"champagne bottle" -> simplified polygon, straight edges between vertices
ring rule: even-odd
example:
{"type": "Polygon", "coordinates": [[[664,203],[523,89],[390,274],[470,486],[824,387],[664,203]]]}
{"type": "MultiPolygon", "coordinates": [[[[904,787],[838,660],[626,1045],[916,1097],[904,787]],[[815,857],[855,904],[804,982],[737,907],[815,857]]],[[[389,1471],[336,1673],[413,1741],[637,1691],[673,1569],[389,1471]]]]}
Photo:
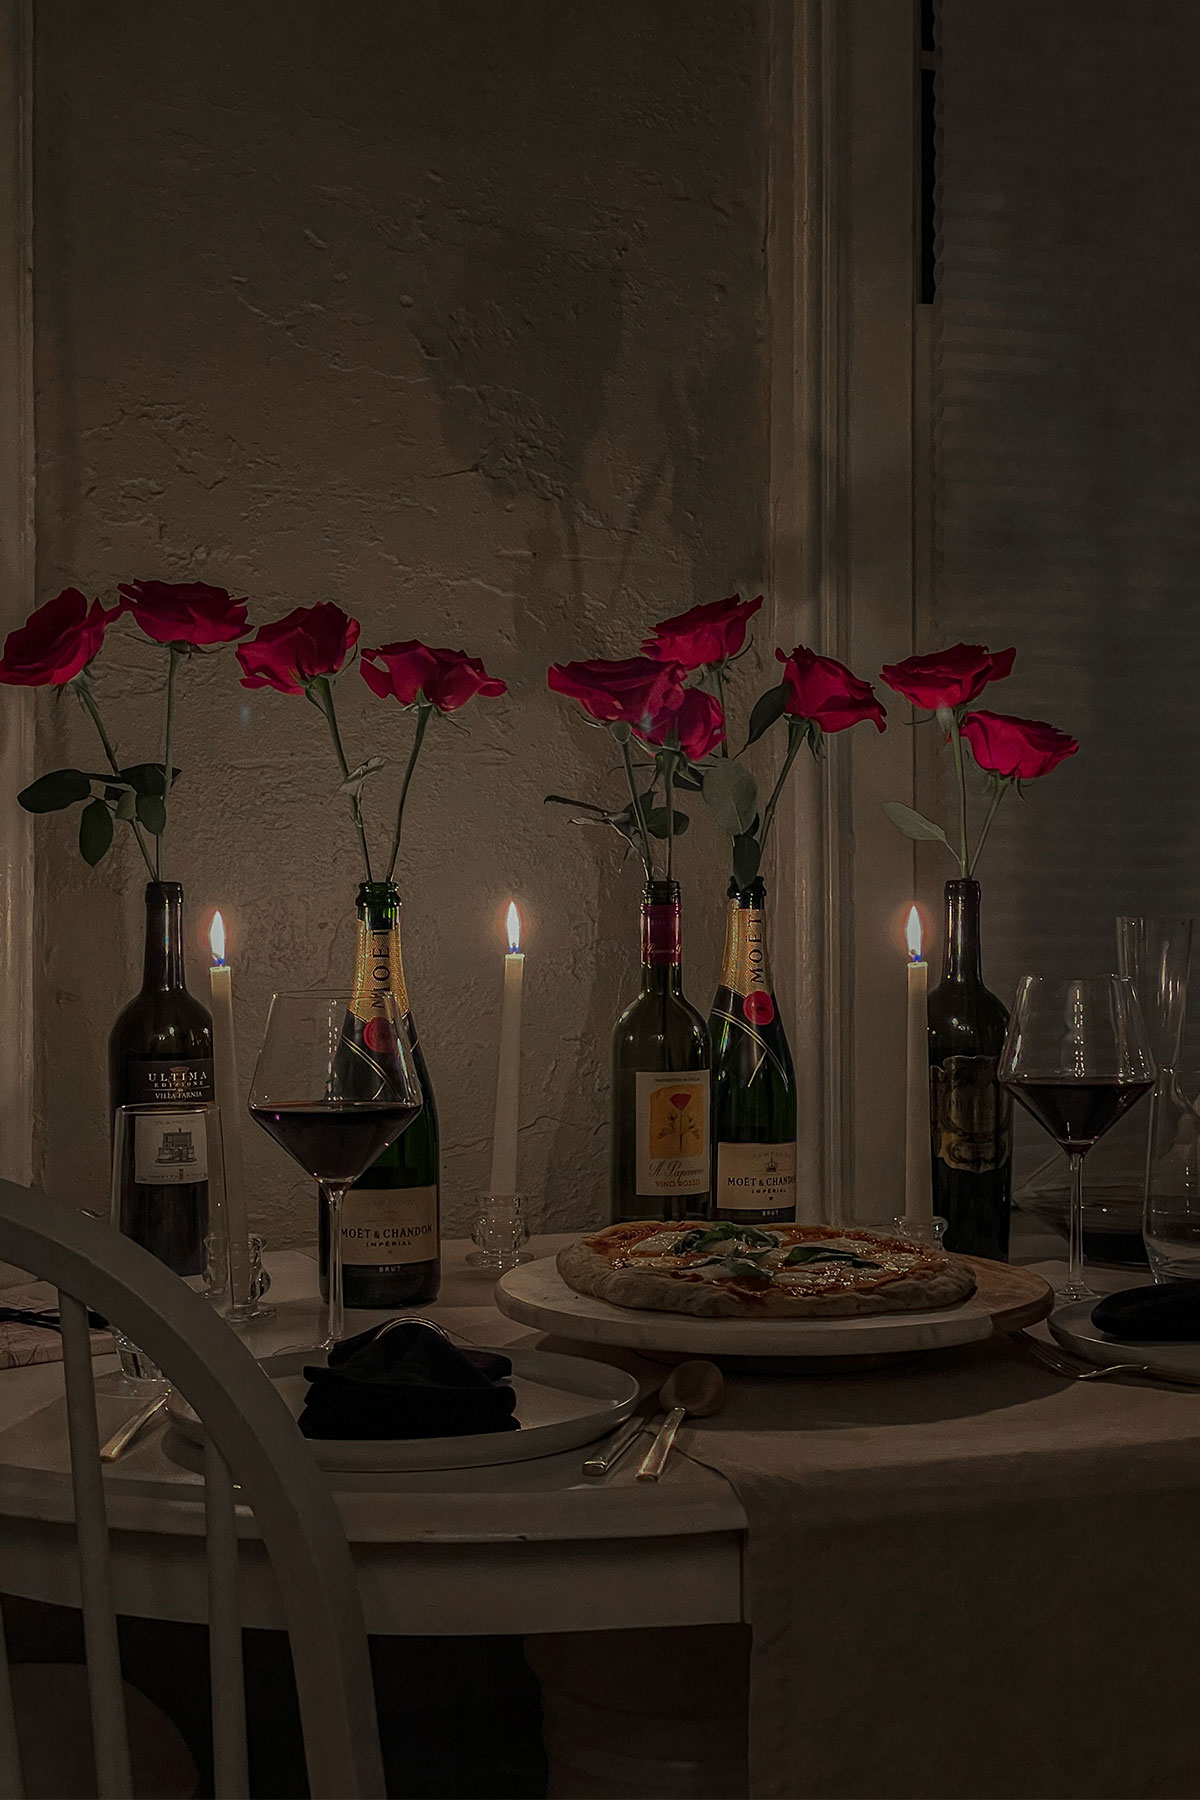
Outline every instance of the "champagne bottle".
{"type": "Polygon", "coordinates": [[[619,1018],[613,1036],[612,1148],[611,1167],[613,1220],[707,1218],[710,1204],[710,1043],[705,1020],[683,995],[681,981],[680,892],[677,882],[653,880],[646,884],[642,905],[642,954],[641,993],[619,1018]]]}
{"type": "Polygon", "coordinates": [[[713,1216],[717,1219],[759,1224],[793,1222],[796,1213],[797,1121],[795,1081],[790,1050],[774,996],[766,946],[764,884],[760,877],[742,890],[731,882],[723,969],[710,1020],[713,1051],[713,1216]]]}
{"type": "Polygon", "coordinates": [[[182,923],[183,890],[180,883],[151,881],[145,889],[146,923],[142,989],[120,1014],[109,1037],[110,1107],[138,1104],[157,1108],[153,1116],[138,1116],[128,1139],[126,1162],[120,1174],[122,1229],[180,1276],[198,1276],[205,1270],[204,1238],[208,1230],[208,1146],[198,1141],[190,1120],[177,1109],[214,1100],[212,1023],[209,1011],[187,992],[182,923]]]}
{"type": "MultiPolygon", "coordinates": [[[[409,1004],[401,960],[399,895],[394,883],[362,883],[357,895],[358,937],[352,1010],[342,1044],[347,1054],[355,1054],[352,1039],[364,1027],[368,1053],[372,996],[390,992],[404,1018],[406,1035],[422,1094],[422,1111],[344,1196],[341,1209],[344,1305],[351,1308],[392,1309],[432,1302],[439,1292],[439,1136],[433,1091],[409,1004]]],[[[320,1291],[326,1293],[328,1268],[328,1220],[323,1202],[319,1218],[320,1291]]]]}
{"type": "Polygon", "coordinates": [[[951,880],[945,885],[946,927],[943,978],[928,997],[930,1064],[933,1194],[934,1210],[948,1221],[944,1245],[954,1252],[1006,1260],[1008,1252],[1012,1162],[1011,1099],[997,1084],[997,1068],[1008,1025],[1008,1010],[982,983],[980,945],[980,887],[974,880],[951,880]]]}

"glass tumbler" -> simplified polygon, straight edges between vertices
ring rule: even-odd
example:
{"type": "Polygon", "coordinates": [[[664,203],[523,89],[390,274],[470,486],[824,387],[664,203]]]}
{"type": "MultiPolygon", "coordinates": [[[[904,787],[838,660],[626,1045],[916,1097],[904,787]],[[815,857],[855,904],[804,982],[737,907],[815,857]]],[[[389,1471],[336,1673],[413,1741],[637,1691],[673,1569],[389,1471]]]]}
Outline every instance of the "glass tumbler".
{"type": "MultiPolygon", "coordinates": [[[[1116,922],[1118,966],[1135,988],[1158,1072],[1144,1121],[1139,1120],[1145,1136],[1130,1136],[1129,1147],[1142,1153],[1142,1228],[1148,1261],[1157,1281],[1181,1278],[1192,1259],[1188,1249],[1197,1201],[1191,1194],[1195,1174],[1194,1109],[1197,1087],[1190,1074],[1179,1068],[1184,1029],[1194,920],[1187,916],[1121,915],[1116,922]]],[[[1195,1261],[1200,1265],[1200,1243],[1196,1244],[1195,1261]]],[[[1200,1274],[1199,1265],[1189,1273],[1200,1274]]]]}

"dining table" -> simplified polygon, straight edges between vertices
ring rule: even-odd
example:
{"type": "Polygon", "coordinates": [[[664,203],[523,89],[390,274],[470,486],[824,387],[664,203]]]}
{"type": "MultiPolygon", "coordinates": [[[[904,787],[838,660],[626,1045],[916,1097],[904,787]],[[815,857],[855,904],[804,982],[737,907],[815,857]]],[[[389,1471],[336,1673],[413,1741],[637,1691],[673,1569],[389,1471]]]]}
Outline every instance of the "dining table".
{"type": "MultiPolygon", "coordinates": [[[[601,1480],[584,1475],[586,1449],[450,1472],[329,1474],[354,1557],[368,1631],[383,1638],[522,1636],[541,1686],[550,1795],[1178,1795],[1200,1793],[1200,1749],[1190,1724],[1200,1665],[1194,1618],[1200,1583],[1200,1390],[1135,1378],[1083,1382],[1050,1369],[1019,1339],[997,1339],[854,1372],[728,1375],[723,1410],[685,1425],[661,1481],[638,1481],[636,1453],[601,1480]]],[[[117,1610],[134,1618],[203,1622],[207,1607],[202,1479],[179,1434],[160,1421],[104,1471],[117,1610]]],[[[78,1598],[61,1363],[0,1370],[0,1592],[70,1607],[78,1598]]],[[[653,1395],[667,1367],[625,1351],[540,1337],[496,1310],[491,1275],[467,1265],[467,1242],[446,1242],[441,1296],[427,1314],[464,1342],[487,1347],[533,1346],[620,1363],[653,1395]]],[[[263,1357],[313,1335],[319,1316],[314,1257],[293,1249],[268,1256],[275,1316],[243,1328],[247,1345],[263,1357]]],[[[239,1516],[243,1624],[278,1631],[284,1619],[250,1515],[239,1516]]],[[[1031,1228],[1017,1244],[1021,1259],[1053,1275],[1062,1240],[1031,1228]]],[[[97,1394],[102,1436],[130,1414],[130,1399],[97,1394]]],[[[548,1257],[570,1238],[543,1235],[530,1250],[548,1257]]],[[[1105,1286],[1128,1285],[1129,1272],[1105,1271],[1105,1286]]]]}

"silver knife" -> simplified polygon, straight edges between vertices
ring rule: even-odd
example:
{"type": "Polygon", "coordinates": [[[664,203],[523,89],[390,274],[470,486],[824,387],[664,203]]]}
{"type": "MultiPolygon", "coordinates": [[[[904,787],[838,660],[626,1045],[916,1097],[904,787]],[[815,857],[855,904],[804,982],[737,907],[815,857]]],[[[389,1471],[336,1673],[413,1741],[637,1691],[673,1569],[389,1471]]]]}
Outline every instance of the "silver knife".
{"type": "Polygon", "coordinates": [[[649,1421],[644,1415],[636,1414],[629,1418],[613,1437],[608,1440],[601,1453],[589,1457],[583,1464],[583,1471],[586,1476],[599,1477],[609,1473],[640,1435],[652,1428],[649,1421]]]}
{"type": "Polygon", "coordinates": [[[169,1389],[151,1400],[128,1419],[100,1449],[100,1460],[107,1462],[116,1461],[129,1445],[166,1406],[171,1393],[169,1389]]]}

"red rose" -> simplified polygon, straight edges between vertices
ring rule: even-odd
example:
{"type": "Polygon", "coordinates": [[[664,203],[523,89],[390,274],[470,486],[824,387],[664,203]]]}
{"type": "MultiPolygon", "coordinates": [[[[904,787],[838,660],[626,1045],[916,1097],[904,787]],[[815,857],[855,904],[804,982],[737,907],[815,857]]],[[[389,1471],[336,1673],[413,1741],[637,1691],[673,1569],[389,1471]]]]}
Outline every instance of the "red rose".
{"type": "Polygon", "coordinates": [[[359,639],[360,626],[334,603],[320,602],[308,607],[297,608],[277,622],[262,626],[251,641],[238,647],[235,653],[243,671],[240,684],[248,688],[270,687],[287,694],[300,694],[316,678],[338,674],[359,639]]]}
{"type": "Polygon", "coordinates": [[[552,666],[548,672],[548,687],[578,701],[590,716],[603,724],[626,722],[642,737],[654,742],[654,734],[668,731],[682,705],[684,669],[678,664],[642,657],[617,660],[592,660],[552,666]]]}
{"type": "Polygon", "coordinates": [[[663,713],[653,729],[638,731],[638,735],[648,744],[661,745],[671,739],[691,761],[698,762],[708,756],[726,737],[726,724],[722,708],[714,697],[696,688],[683,690],[679,709],[673,714],[663,713]]]}
{"type": "Polygon", "coordinates": [[[61,687],[75,678],[98,652],[108,623],[119,614],[120,608],[106,610],[98,599],[90,603],[79,589],[69,587],[34,611],[24,625],[8,634],[0,664],[0,683],[36,687],[50,685],[61,687]]]}
{"type": "Polygon", "coordinates": [[[719,663],[739,653],[744,646],[750,619],[763,604],[763,595],[745,602],[735,595],[729,598],[699,605],[654,626],[652,636],[641,645],[645,654],[658,660],[679,663],[688,673],[706,665],[719,663]]]}
{"type": "Polygon", "coordinates": [[[227,590],[202,583],[171,583],[155,581],[136,581],[118,586],[124,610],[130,612],[145,635],[160,644],[205,647],[234,641],[244,636],[248,629],[246,599],[232,600],[227,590]]]}
{"type": "Polygon", "coordinates": [[[789,716],[814,722],[825,733],[838,732],[864,720],[871,720],[881,732],[885,729],[886,711],[876,697],[872,685],[858,678],[840,662],[820,655],[803,646],[798,646],[788,655],[777,647],[776,658],[784,664],[784,680],[787,690],[785,711],[789,716]]]}
{"type": "Polygon", "coordinates": [[[969,714],[962,722],[962,734],[969,744],[976,763],[983,770],[1011,780],[1030,780],[1047,774],[1078,749],[1078,741],[1047,723],[982,711],[969,714]]]}
{"type": "Polygon", "coordinates": [[[369,688],[380,698],[392,697],[407,707],[421,698],[443,714],[458,710],[474,696],[495,697],[508,691],[504,682],[488,675],[481,661],[461,651],[432,648],[414,640],[362,651],[361,673],[369,688]]]}
{"type": "Polygon", "coordinates": [[[884,666],[881,676],[888,685],[919,707],[934,711],[940,708],[953,710],[970,704],[990,682],[1008,677],[1011,673],[1016,653],[1015,648],[993,653],[983,646],[959,644],[948,649],[923,656],[912,656],[895,665],[884,666]]]}

